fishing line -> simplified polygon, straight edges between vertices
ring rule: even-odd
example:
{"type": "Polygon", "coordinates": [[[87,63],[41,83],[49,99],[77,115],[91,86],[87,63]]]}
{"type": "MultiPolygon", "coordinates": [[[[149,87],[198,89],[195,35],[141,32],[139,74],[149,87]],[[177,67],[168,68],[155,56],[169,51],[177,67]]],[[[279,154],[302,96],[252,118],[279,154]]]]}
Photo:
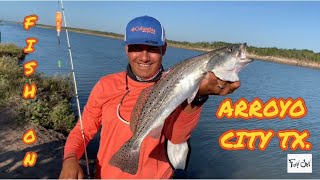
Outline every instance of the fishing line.
{"type": "Polygon", "coordinates": [[[77,86],[75,74],[73,62],[71,49],[69,37],[68,33],[67,24],[66,22],[64,9],[62,0],[60,0],[62,12],[63,19],[65,27],[67,39],[69,54],[71,67],[71,71],[73,76],[74,87],[76,99],[78,114],[80,122],[80,125],[83,142],[84,147],[85,157],[87,169],[87,174],[89,179],[90,179],[90,175],[89,164],[87,153],[85,140],[83,127],[82,118],[80,107],[79,95],[78,94],[77,86]]]}

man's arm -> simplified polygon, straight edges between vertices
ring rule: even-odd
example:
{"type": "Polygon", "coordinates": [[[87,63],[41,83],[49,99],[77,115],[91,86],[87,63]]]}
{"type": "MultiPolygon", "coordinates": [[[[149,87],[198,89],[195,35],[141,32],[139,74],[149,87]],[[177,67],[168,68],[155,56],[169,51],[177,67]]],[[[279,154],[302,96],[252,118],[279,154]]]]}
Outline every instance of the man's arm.
{"type": "MultiPolygon", "coordinates": [[[[85,142],[86,146],[95,135],[99,129],[101,121],[102,115],[102,106],[104,102],[105,97],[101,97],[106,94],[104,93],[103,92],[103,87],[101,83],[101,81],[99,81],[93,88],[88,99],[88,101],[84,109],[82,116],[82,122],[85,140],[85,142]]],[[[70,154],[76,154],[77,159],[80,159],[84,152],[84,141],[82,137],[81,129],[80,120],[79,120],[76,125],[73,129],[69,134],[67,141],[65,145],[64,155],[65,159],[70,154]]]]}
{"type": "Polygon", "coordinates": [[[84,178],[83,173],[78,161],[84,153],[84,149],[95,135],[99,129],[101,121],[102,113],[102,105],[106,99],[103,87],[100,80],[94,87],[91,92],[87,103],[85,107],[82,115],[82,119],[84,135],[85,141],[82,137],[80,122],[79,120],[76,125],[69,134],[65,145],[64,154],[63,166],[59,177],[64,179],[69,178],[84,178]]]}

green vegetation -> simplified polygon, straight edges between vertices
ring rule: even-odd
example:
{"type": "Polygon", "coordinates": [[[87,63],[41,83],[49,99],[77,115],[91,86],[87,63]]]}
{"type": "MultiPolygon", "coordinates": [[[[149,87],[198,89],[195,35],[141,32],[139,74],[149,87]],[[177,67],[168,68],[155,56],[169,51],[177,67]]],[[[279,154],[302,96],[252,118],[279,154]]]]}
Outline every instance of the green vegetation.
{"type": "Polygon", "coordinates": [[[184,48],[204,49],[216,49],[224,47],[230,45],[232,45],[232,43],[220,42],[198,42],[194,43],[185,41],[182,42],[178,41],[167,40],[168,44],[171,45],[184,48]]]}
{"type": "Polygon", "coordinates": [[[304,60],[308,60],[313,61],[320,62],[320,53],[316,53],[312,51],[304,49],[305,50],[289,49],[279,49],[274,47],[272,48],[265,48],[249,47],[248,50],[249,53],[255,54],[261,56],[271,56],[287,58],[291,59],[304,60]]]}
{"type": "MultiPolygon", "coordinates": [[[[308,60],[313,61],[320,62],[320,53],[316,53],[310,50],[285,49],[281,49],[273,47],[271,48],[260,48],[252,46],[248,46],[248,52],[255,55],[264,56],[269,56],[285,58],[301,60],[308,60]]],[[[183,41],[183,42],[168,40],[168,44],[179,47],[184,48],[202,49],[206,49],[208,50],[221,48],[230,45],[232,45],[232,43],[220,42],[198,42],[194,43],[183,41]]]]}
{"type": "Polygon", "coordinates": [[[25,58],[25,54],[22,49],[13,44],[1,44],[0,49],[0,55],[3,56],[16,57],[20,60],[24,59],[25,58]]]}
{"type": "Polygon", "coordinates": [[[61,76],[47,77],[42,74],[36,73],[29,77],[26,77],[23,72],[23,68],[19,59],[13,55],[8,56],[8,52],[13,52],[12,49],[16,49],[18,53],[20,48],[14,45],[4,45],[0,44],[1,53],[0,54],[0,108],[7,106],[13,106],[17,109],[19,122],[31,122],[49,129],[52,129],[61,132],[65,134],[69,132],[75,124],[75,117],[72,111],[70,102],[73,96],[73,89],[70,76],[61,76]],[[37,87],[37,94],[35,99],[23,99],[22,97],[23,87],[25,83],[32,84],[30,83],[35,83],[37,87]]]}

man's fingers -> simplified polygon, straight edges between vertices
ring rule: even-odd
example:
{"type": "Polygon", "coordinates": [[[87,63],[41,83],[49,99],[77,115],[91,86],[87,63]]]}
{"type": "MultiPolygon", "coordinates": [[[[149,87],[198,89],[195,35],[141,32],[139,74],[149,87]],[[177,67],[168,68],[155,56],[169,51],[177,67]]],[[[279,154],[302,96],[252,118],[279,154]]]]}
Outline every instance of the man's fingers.
{"type": "Polygon", "coordinates": [[[84,179],[84,174],[81,168],[80,169],[78,172],[78,179],[84,179]]]}
{"type": "Polygon", "coordinates": [[[223,90],[222,88],[219,94],[220,95],[225,95],[229,94],[230,88],[230,84],[228,83],[227,82],[224,86],[223,90]]]}
{"type": "Polygon", "coordinates": [[[205,78],[202,81],[200,85],[199,94],[200,95],[226,95],[234,92],[234,91],[240,87],[240,81],[233,82],[225,81],[224,81],[218,78],[212,73],[207,73],[205,78]]]}
{"type": "Polygon", "coordinates": [[[218,87],[222,90],[219,93],[219,95],[225,95],[233,93],[235,90],[239,88],[241,84],[240,85],[240,81],[233,82],[233,83],[222,81],[219,82],[218,80],[218,87]]]}
{"type": "Polygon", "coordinates": [[[226,81],[218,80],[217,81],[218,87],[221,89],[225,89],[225,88],[228,83],[226,81]]]}
{"type": "Polygon", "coordinates": [[[237,89],[239,88],[241,84],[240,85],[240,81],[237,81],[229,84],[229,88],[227,94],[231,94],[232,93],[237,89]]]}
{"type": "Polygon", "coordinates": [[[78,179],[84,179],[84,177],[83,173],[80,173],[79,171],[78,175],[78,179]]]}
{"type": "Polygon", "coordinates": [[[240,81],[235,81],[237,82],[232,82],[234,83],[230,84],[230,91],[232,91],[232,92],[240,87],[241,84],[240,81]]]}
{"type": "Polygon", "coordinates": [[[217,79],[217,85],[216,85],[218,88],[217,94],[221,95],[225,95],[228,94],[229,90],[229,83],[225,81],[223,81],[219,79],[217,79]]]}

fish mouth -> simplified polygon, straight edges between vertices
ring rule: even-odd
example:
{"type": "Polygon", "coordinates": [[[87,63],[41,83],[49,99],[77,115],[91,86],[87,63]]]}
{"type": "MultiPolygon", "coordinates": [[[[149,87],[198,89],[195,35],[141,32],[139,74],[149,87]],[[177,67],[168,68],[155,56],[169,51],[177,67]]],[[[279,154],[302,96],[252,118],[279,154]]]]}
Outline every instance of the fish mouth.
{"type": "Polygon", "coordinates": [[[237,56],[240,60],[246,59],[246,50],[247,44],[245,43],[240,45],[240,50],[237,56]]]}
{"type": "Polygon", "coordinates": [[[252,59],[246,59],[248,58],[244,59],[240,59],[240,62],[243,63],[249,63],[253,61],[252,59]]]}
{"type": "Polygon", "coordinates": [[[245,63],[249,63],[253,61],[252,59],[248,59],[246,55],[247,51],[246,52],[247,44],[248,43],[244,43],[240,45],[240,50],[237,56],[238,57],[240,62],[245,63]]]}

